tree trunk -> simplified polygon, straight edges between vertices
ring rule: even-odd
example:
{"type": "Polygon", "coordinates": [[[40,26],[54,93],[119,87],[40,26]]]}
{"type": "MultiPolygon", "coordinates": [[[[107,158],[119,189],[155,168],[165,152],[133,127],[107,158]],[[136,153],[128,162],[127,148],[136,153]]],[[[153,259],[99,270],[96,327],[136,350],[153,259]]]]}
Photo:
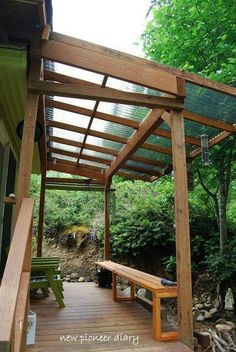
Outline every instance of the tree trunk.
{"type": "Polygon", "coordinates": [[[225,170],[224,159],[223,155],[219,158],[218,165],[218,169],[219,189],[219,224],[220,244],[220,249],[221,253],[224,253],[226,249],[227,239],[227,221],[226,217],[227,211],[227,193],[225,176],[225,170]]]}

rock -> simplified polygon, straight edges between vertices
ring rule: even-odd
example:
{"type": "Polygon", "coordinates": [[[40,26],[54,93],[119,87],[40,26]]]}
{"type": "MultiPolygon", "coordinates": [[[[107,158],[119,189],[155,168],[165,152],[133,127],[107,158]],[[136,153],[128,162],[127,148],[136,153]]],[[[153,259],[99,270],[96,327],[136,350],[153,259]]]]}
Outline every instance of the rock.
{"type": "Polygon", "coordinates": [[[131,295],[131,291],[130,287],[128,287],[122,291],[123,294],[129,296],[131,295]]]}
{"type": "Polygon", "coordinates": [[[216,328],[218,331],[218,332],[222,333],[226,333],[224,332],[228,333],[232,331],[233,327],[225,324],[218,324],[217,323],[216,328]]]}
{"type": "Polygon", "coordinates": [[[145,296],[146,290],[147,289],[142,288],[137,291],[137,296],[145,296]]]}
{"type": "Polygon", "coordinates": [[[211,309],[212,305],[211,303],[204,303],[205,308],[210,309],[211,309]]]}
{"type": "Polygon", "coordinates": [[[201,300],[203,303],[207,302],[207,297],[208,299],[207,294],[208,293],[203,293],[201,296],[201,300]]]}
{"type": "Polygon", "coordinates": [[[230,326],[234,329],[236,326],[232,321],[226,321],[226,324],[230,326]]]}
{"type": "Polygon", "coordinates": [[[212,318],[212,314],[210,312],[206,311],[205,310],[204,317],[206,319],[211,319],[212,318]]]}
{"type": "Polygon", "coordinates": [[[78,280],[78,282],[84,282],[85,280],[85,278],[83,277],[79,277],[78,280]]]}
{"type": "Polygon", "coordinates": [[[219,310],[217,308],[213,308],[211,309],[210,309],[209,313],[214,314],[219,310]]]}
{"type": "Polygon", "coordinates": [[[193,308],[193,322],[196,322],[197,321],[197,317],[201,314],[200,310],[196,308],[193,308]]]}
{"type": "Polygon", "coordinates": [[[93,281],[91,277],[90,276],[86,276],[84,279],[84,282],[92,282],[93,281]]]}
{"type": "Polygon", "coordinates": [[[200,309],[204,309],[204,304],[200,303],[197,303],[195,306],[195,308],[200,309]]]}
{"type": "Polygon", "coordinates": [[[64,280],[67,282],[70,282],[71,278],[70,280],[70,277],[66,277],[64,280]]]}
{"type": "Polygon", "coordinates": [[[199,301],[197,297],[194,297],[193,300],[193,304],[196,305],[199,301]]]}
{"type": "Polygon", "coordinates": [[[72,279],[78,279],[79,278],[79,274],[77,273],[72,273],[71,276],[72,279]]]}
{"type": "Polygon", "coordinates": [[[205,319],[202,313],[200,312],[201,313],[197,316],[196,321],[201,322],[203,322],[205,319]]]}

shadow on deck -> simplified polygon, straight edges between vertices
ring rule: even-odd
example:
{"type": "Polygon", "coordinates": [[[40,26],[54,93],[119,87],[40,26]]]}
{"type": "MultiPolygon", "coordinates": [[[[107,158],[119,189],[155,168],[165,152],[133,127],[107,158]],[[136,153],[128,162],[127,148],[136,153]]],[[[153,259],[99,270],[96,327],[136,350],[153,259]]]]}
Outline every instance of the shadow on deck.
{"type": "Polygon", "coordinates": [[[49,298],[41,298],[33,299],[31,303],[31,308],[37,315],[37,319],[36,342],[34,346],[28,346],[26,352],[59,352],[63,351],[67,352],[86,351],[106,351],[113,352],[117,351],[162,352],[190,352],[191,350],[183,344],[179,342],[166,342],[158,343],[152,337],[152,314],[145,309],[136,302],[114,302],[112,299],[112,293],[110,289],[105,289],[99,288],[93,283],[64,283],[64,289],[66,308],[59,309],[52,293],[49,298]],[[90,341],[90,339],[100,339],[100,341],[90,341]]]}

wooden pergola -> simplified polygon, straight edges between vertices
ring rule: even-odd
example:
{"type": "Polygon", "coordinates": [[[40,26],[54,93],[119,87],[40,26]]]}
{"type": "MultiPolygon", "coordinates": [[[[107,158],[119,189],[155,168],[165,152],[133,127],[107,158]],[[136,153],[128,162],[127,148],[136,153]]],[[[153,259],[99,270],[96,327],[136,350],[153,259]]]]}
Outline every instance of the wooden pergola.
{"type": "Polygon", "coordinates": [[[192,347],[193,330],[192,321],[192,296],[187,179],[187,164],[201,153],[200,135],[185,133],[186,120],[194,125],[211,129],[210,147],[222,141],[236,131],[232,116],[219,117],[203,114],[186,108],[185,100],[188,99],[188,87],[200,88],[225,98],[225,107],[228,103],[227,98],[232,103],[231,110],[235,112],[235,101],[236,89],[198,76],[77,39],[53,32],[46,26],[42,39],[31,43],[30,68],[28,83],[28,97],[25,113],[19,172],[19,181],[17,199],[18,210],[23,198],[28,196],[34,145],[34,133],[37,120],[43,127],[43,134],[39,141],[42,177],[40,203],[38,241],[38,255],[41,256],[43,220],[45,196],[45,188],[49,186],[53,188],[79,184],[85,187],[104,188],[105,200],[104,258],[109,260],[109,223],[108,196],[113,175],[120,175],[131,179],[152,182],[165,174],[166,167],[173,169],[175,192],[176,244],[178,294],[179,337],[181,341],[192,347]],[[131,112],[128,117],[102,110],[101,107],[104,102],[129,107],[131,112]],[[46,174],[50,170],[81,176],[84,179],[47,178],[46,174]],[[146,107],[147,115],[143,118],[136,119],[134,107],[146,107]],[[84,79],[80,74],[85,71],[95,73],[99,79],[84,79]],[[69,66],[79,70],[74,76],[66,74],[69,66]],[[118,89],[114,82],[124,82],[129,89],[118,89]],[[92,101],[93,107],[88,108],[82,104],[83,100],[92,101]],[[73,123],[68,123],[66,112],[73,113],[73,123]],[[45,62],[53,62],[53,70],[45,69],[45,62]],[[56,117],[56,111],[64,112],[65,116],[63,120],[56,117]],[[63,65],[64,74],[57,71],[58,63],[63,65]],[[130,90],[131,84],[142,91],[136,89],[130,90]],[[122,134],[118,134],[122,129],[129,132],[122,134]],[[166,145],[159,142],[167,141],[166,145]]]}

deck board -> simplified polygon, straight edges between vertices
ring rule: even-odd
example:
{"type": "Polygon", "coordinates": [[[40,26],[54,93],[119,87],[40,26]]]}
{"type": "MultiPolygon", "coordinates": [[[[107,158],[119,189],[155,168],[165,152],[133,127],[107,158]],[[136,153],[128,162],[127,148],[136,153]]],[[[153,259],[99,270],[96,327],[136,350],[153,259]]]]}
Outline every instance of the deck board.
{"type": "Polygon", "coordinates": [[[189,348],[179,342],[164,342],[158,343],[152,337],[152,314],[136,302],[114,302],[112,299],[112,293],[110,289],[105,289],[99,288],[93,283],[64,283],[66,308],[58,308],[55,300],[52,294],[47,298],[40,297],[31,301],[31,308],[37,315],[36,342],[34,346],[28,346],[26,352],[73,352],[80,351],[135,352],[190,352],[189,348]],[[95,338],[107,336],[105,341],[82,341],[81,339],[95,338]],[[62,336],[68,337],[70,334],[76,341],[69,339],[71,341],[62,341],[62,336]],[[130,341],[121,341],[127,335],[130,341]],[[119,341],[114,341],[116,337],[119,341]]]}

